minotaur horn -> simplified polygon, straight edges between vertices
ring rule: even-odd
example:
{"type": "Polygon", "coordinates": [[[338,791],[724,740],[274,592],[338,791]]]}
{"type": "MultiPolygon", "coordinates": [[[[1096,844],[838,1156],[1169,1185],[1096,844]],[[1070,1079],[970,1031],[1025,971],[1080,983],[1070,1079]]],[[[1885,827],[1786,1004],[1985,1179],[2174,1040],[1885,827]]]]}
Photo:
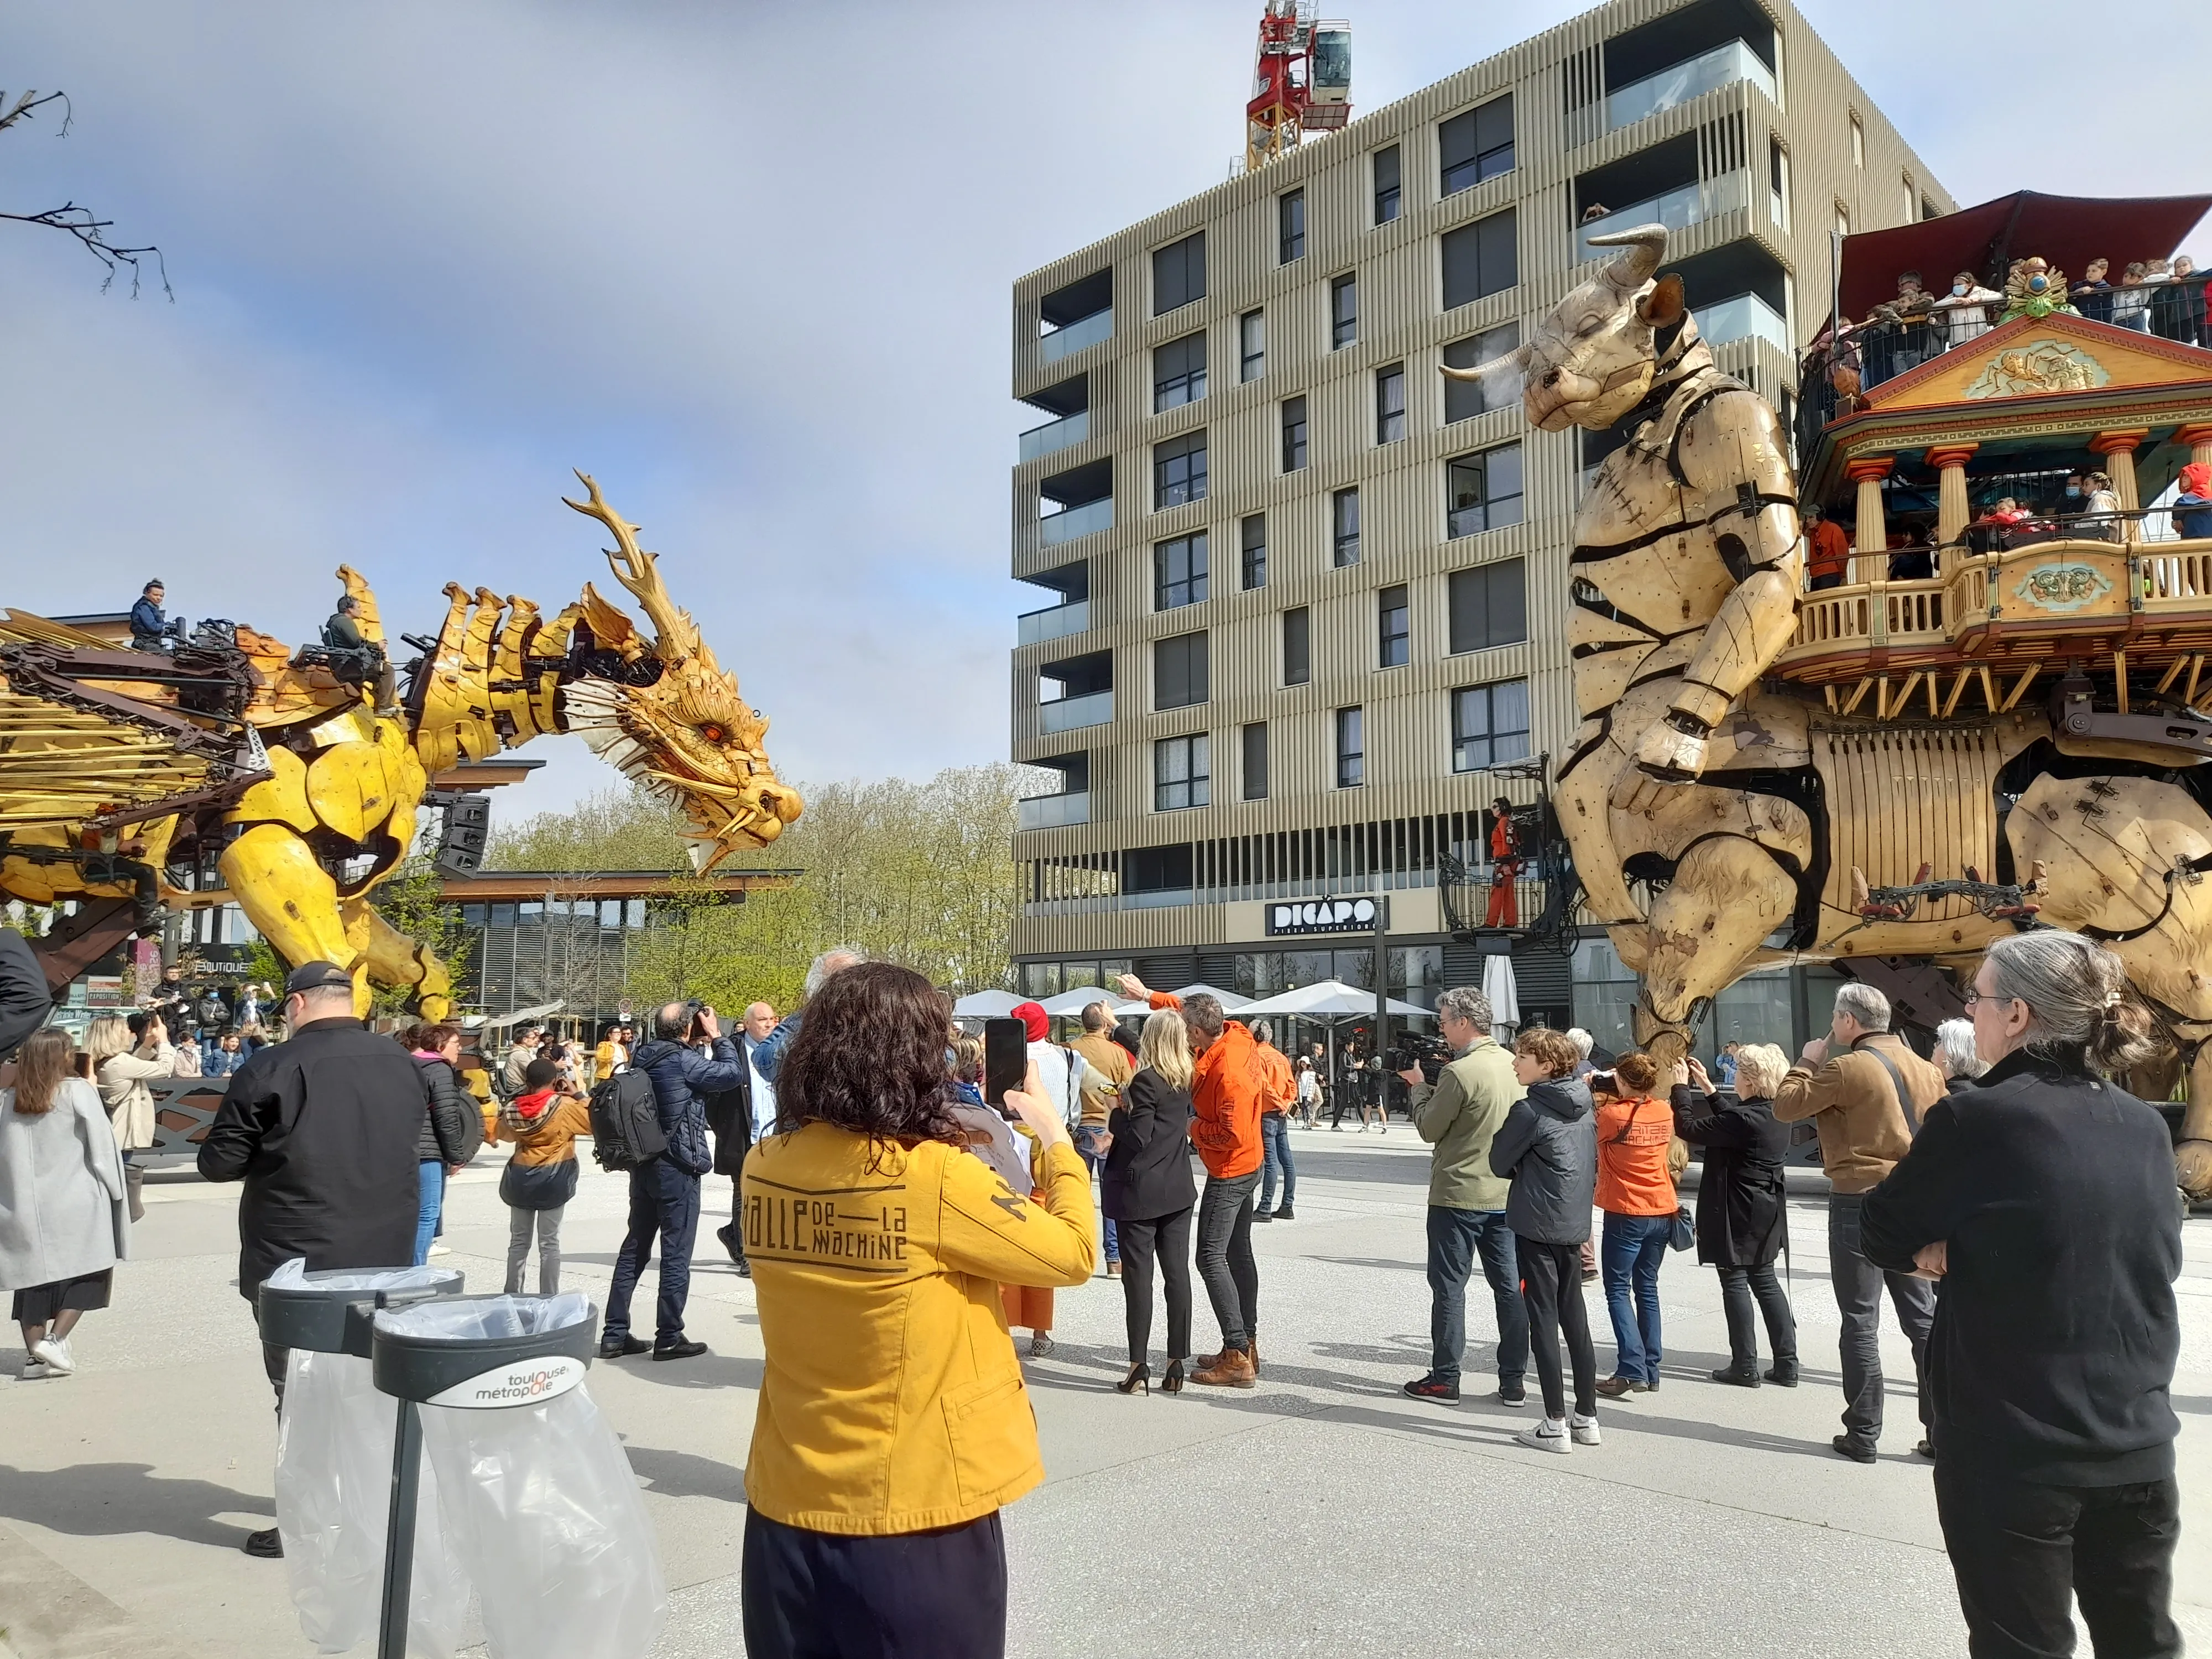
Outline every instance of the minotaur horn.
{"type": "Polygon", "coordinates": [[[1632,293],[1655,275],[1668,247],[1668,232],[1663,225],[1652,223],[1587,238],[1590,246],[1620,246],[1626,250],[1623,257],[1607,270],[1607,279],[1623,293],[1632,293]]]}
{"type": "Polygon", "coordinates": [[[1468,382],[1479,382],[1510,372],[1525,372],[1529,355],[1529,348],[1525,344],[1515,349],[1468,368],[1457,368],[1448,365],[1440,365],[1442,374],[1448,379],[1468,382]]]}

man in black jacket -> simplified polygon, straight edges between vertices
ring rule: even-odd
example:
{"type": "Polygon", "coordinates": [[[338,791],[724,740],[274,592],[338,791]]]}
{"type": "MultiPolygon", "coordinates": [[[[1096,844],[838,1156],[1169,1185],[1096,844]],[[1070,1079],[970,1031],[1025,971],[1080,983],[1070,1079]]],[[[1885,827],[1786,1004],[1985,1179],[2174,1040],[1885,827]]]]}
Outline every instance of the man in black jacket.
{"type": "Polygon", "coordinates": [[[20,933],[0,927],[0,1061],[9,1058],[25,1038],[47,1023],[52,1004],[41,967],[35,954],[20,933]]]}
{"type": "MultiPolygon", "coordinates": [[[[310,962],[295,970],[285,984],[289,1040],[257,1052],[234,1076],[198,1156],[198,1172],[210,1182],[244,1181],[239,1211],[240,1294],[255,1305],[261,1284],[286,1260],[303,1256],[307,1270],[404,1267],[410,1263],[420,1198],[416,1146],[430,1103],[423,1079],[406,1051],[389,1037],[368,1031],[353,1014],[353,982],[343,969],[329,962],[310,962]]],[[[288,1351],[264,1343],[264,1365],[281,1407],[288,1351]]],[[[274,1528],[248,1537],[246,1553],[270,1557],[281,1553],[274,1528]]]]}
{"type": "Polygon", "coordinates": [[[714,1010],[679,1002],[663,1006],[653,1015],[652,1038],[635,1051],[631,1068],[650,1079],[666,1150],[630,1170],[629,1228],[618,1254],[602,1330],[601,1355],[610,1358],[650,1351],[654,1360],[686,1359],[706,1352],[705,1343],[687,1340],[683,1328],[691,1255],[700,1212],[702,1178],[715,1164],[708,1145],[705,1097],[745,1086],[747,1061],[720,1031],[714,1010]],[[657,1234],[661,1246],[655,1339],[650,1345],[630,1335],[630,1301],[657,1234]],[[690,1044],[703,1039],[710,1052],[702,1055],[690,1044]]]}
{"type": "MultiPolygon", "coordinates": [[[[1937,1504],[1975,1658],[2068,1653],[2074,1644],[2069,1601],[2076,1597],[2099,1654],[2180,1655],[2183,1647],[2168,1611],[2179,1512],[2173,1446],[2179,1426],[2168,1396],[2180,1343],[2173,1283],[2181,1267],[2181,1218],[2168,1133],[2158,1113],[2084,1068],[2023,1048],[2006,1054],[1980,1081],[1931,1107],[1909,1152],[1863,1200],[1862,1249],[1882,1269],[1941,1276],[1942,1291],[1928,1351],[1937,1504]]],[[[1986,963],[1976,985],[1977,1025],[2027,1018],[2023,1000],[1996,996],[1986,963]]]]}

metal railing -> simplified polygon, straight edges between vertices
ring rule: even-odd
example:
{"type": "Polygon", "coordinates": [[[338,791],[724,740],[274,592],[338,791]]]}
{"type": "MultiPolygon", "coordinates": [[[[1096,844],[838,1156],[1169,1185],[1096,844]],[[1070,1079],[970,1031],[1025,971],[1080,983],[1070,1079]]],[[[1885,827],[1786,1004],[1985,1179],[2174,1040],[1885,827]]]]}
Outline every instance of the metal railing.
{"type": "Polygon", "coordinates": [[[1039,360],[1043,364],[1053,363],[1111,337],[1114,331],[1114,313],[1110,306],[1041,336],[1038,343],[1039,360]]]}
{"type": "Polygon", "coordinates": [[[1027,798],[1018,802],[1018,828],[1022,830],[1036,830],[1087,824],[1090,821],[1091,798],[1088,790],[1027,798]]]}
{"type": "Polygon", "coordinates": [[[1112,498],[1103,497],[1068,508],[1058,513],[1039,518],[1041,545],[1055,546],[1101,530],[1111,528],[1114,522],[1112,498]]]}
{"type": "Polygon", "coordinates": [[[1076,729],[1108,723],[1113,719],[1113,691],[1109,690],[1039,703],[1040,730],[1043,735],[1053,735],[1076,729]]]}
{"type": "Polygon", "coordinates": [[[1020,433],[1018,461],[1027,463],[1086,441],[1090,434],[1089,410],[1085,409],[1020,433]]]}
{"type": "Polygon", "coordinates": [[[1021,615],[1018,619],[1018,644],[1026,646],[1056,640],[1088,630],[1090,624],[1088,599],[1082,599],[1021,615]]]}
{"type": "Polygon", "coordinates": [[[1736,82],[1748,81],[1758,86],[1771,101],[1778,102],[1778,87],[1772,72],[1746,42],[1735,40],[1620,88],[1609,90],[1606,101],[1607,131],[1617,130],[1736,82]]]}
{"type": "Polygon", "coordinates": [[[1785,319],[1756,295],[1746,292],[1695,310],[1699,337],[1707,345],[1717,346],[1744,339],[1764,339],[1786,356],[1793,349],[1785,319]]]}

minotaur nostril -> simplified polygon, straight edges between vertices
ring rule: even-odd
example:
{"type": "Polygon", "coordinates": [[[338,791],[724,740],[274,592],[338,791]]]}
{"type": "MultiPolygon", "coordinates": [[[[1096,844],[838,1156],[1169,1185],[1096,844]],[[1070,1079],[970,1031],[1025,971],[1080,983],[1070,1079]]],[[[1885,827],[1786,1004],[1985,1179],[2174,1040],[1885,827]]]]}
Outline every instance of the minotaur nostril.
{"type": "Polygon", "coordinates": [[[1541,384],[1547,388],[1555,387],[1560,380],[1560,370],[1554,368],[1547,374],[1543,378],[1541,384]]]}

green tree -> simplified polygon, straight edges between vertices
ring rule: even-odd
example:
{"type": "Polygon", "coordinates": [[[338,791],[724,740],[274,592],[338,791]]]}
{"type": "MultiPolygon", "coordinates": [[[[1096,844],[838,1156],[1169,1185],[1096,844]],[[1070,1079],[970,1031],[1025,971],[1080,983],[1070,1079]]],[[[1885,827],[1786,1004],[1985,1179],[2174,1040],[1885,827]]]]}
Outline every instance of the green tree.
{"type": "MultiPolygon", "coordinates": [[[[419,852],[411,855],[386,880],[371,891],[371,904],[387,923],[420,945],[426,945],[446,963],[454,988],[455,1004],[466,1002],[465,989],[472,967],[473,935],[461,923],[457,907],[442,898],[442,884],[428,856],[419,852]]],[[[377,988],[373,990],[373,1013],[390,1016],[410,1011],[416,996],[413,988],[377,988]]]]}

